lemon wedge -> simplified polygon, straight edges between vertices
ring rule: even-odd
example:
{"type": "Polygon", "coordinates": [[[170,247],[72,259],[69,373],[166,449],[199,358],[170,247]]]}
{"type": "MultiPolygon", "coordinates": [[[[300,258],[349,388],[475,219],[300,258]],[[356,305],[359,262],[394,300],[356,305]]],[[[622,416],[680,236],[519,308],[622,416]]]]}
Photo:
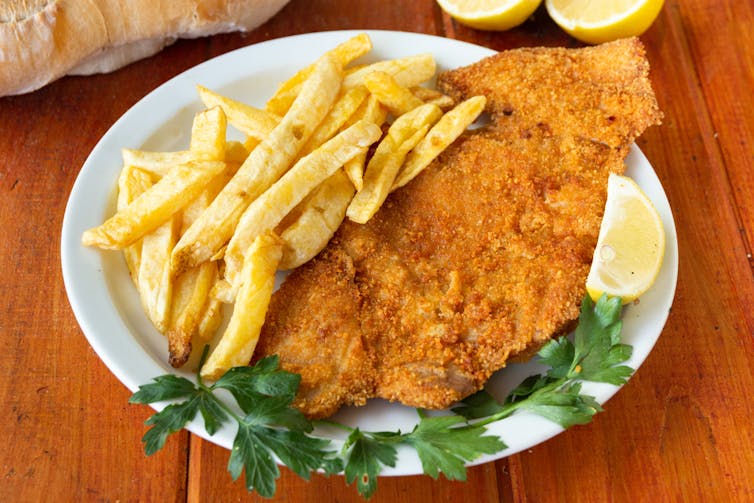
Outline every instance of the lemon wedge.
{"type": "Polygon", "coordinates": [[[485,30],[506,30],[521,24],[531,16],[543,0],[436,0],[441,8],[448,14],[459,22],[474,28],[485,30]]]}
{"type": "Polygon", "coordinates": [[[631,302],[649,289],[656,279],[661,268],[665,247],[665,233],[661,218],[649,199],[635,182],[628,177],[612,174],[608,178],[607,199],[599,235],[586,285],[590,297],[596,301],[603,294],[621,297],[624,304],[631,302]]]}
{"type": "Polygon", "coordinates": [[[593,44],[601,43],[632,36],[638,36],[648,29],[658,15],[663,5],[663,0],[615,0],[605,1],[583,0],[546,0],[546,7],[550,16],[559,26],[576,39],[593,44]]]}

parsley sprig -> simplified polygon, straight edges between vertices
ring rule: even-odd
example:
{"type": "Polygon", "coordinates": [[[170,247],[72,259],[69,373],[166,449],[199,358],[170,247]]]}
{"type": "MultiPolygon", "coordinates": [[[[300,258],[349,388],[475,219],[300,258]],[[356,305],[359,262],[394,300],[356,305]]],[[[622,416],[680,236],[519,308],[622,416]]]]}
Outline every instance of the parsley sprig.
{"type": "MultiPolygon", "coordinates": [[[[149,418],[144,424],[151,426],[142,439],[146,454],[151,455],[163,447],[168,436],[180,430],[199,413],[203,416],[206,432],[213,436],[223,424],[232,420],[238,427],[227,467],[234,481],[245,471],[246,488],[267,497],[274,495],[279,471],[274,455],[301,477],[308,479],[312,471],[320,469],[328,474],[339,473],[343,466],[335,451],[328,450],[330,441],[306,435],[314,429],[312,423],[299,411],[291,406],[300,382],[300,375],[279,370],[278,356],[269,356],[259,361],[254,367],[233,367],[212,385],[206,385],[197,371],[197,382],[173,375],[165,375],[154,379],[153,383],[141,386],[130,399],[130,403],[148,403],[181,399],[185,401],[169,405],[149,418]],[[227,390],[235,399],[242,412],[238,413],[217,397],[214,392],[221,389],[227,390]]],[[[205,361],[207,353],[206,347],[200,365],[205,361]]]]}
{"type": "Polygon", "coordinates": [[[411,432],[369,432],[328,421],[326,423],[351,431],[340,453],[345,462],[345,477],[348,485],[356,481],[358,492],[366,498],[372,496],[377,487],[377,477],[385,466],[394,467],[398,456],[397,446],[403,443],[415,449],[421,462],[424,473],[436,479],[441,471],[450,480],[466,480],[466,462],[474,460],[484,454],[493,454],[508,447],[497,437],[485,434],[486,430],[483,426],[471,425],[462,417],[457,415],[429,416],[417,408],[420,420],[411,432]]]}
{"type": "MultiPolygon", "coordinates": [[[[319,470],[327,474],[344,473],[348,485],[356,482],[358,492],[368,499],[377,489],[377,477],[384,467],[395,467],[399,445],[406,445],[416,450],[425,474],[437,478],[440,473],[450,480],[466,480],[466,464],[485,454],[493,454],[508,447],[500,438],[486,434],[486,425],[509,416],[518,410],[525,410],[552,420],[565,428],[589,422],[602,408],[595,398],[581,393],[582,381],[624,384],[634,369],[622,364],[631,357],[631,346],[620,343],[621,319],[621,299],[603,297],[595,303],[585,295],[573,341],[565,337],[551,340],[539,350],[539,361],[550,368],[544,373],[528,377],[500,403],[485,389],[467,398],[449,414],[430,416],[420,409],[418,424],[409,432],[392,431],[370,432],[328,420],[320,422],[348,431],[348,436],[340,451],[331,450],[330,440],[310,436],[314,425],[292,406],[301,377],[280,369],[277,356],[266,357],[253,366],[232,368],[212,385],[204,384],[197,370],[197,383],[171,374],[155,378],[152,383],[142,386],[130,399],[130,403],[174,402],[150,417],[144,424],[151,427],[142,438],[146,454],[151,455],[163,447],[169,435],[178,431],[201,413],[207,433],[212,435],[229,421],[238,426],[227,467],[234,481],[245,471],[246,487],[268,497],[274,495],[279,472],[275,456],[301,477],[308,479],[312,471],[319,470]],[[214,393],[224,389],[233,396],[241,412],[229,406],[214,393]]],[[[206,347],[199,368],[208,355],[206,347]]]]}
{"type": "Polygon", "coordinates": [[[544,417],[559,424],[564,428],[590,422],[594,414],[603,410],[599,403],[592,397],[581,393],[582,381],[602,382],[617,385],[624,384],[633,372],[632,368],[622,364],[631,357],[632,347],[619,341],[622,327],[620,298],[601,297],[595,304],[587,294],[582,302],[579,321],[572,341],[566,337],[552,339],[538,351],[539,362],[550,367],[545,373],[528,377],[511,392],[502,403],[497,402],[488,391],[483,390],[465,399],[452,411],[469,420],[482,419],[474,424],[488,424],[509,416],[518,409],[526,410],[544,417]]]}

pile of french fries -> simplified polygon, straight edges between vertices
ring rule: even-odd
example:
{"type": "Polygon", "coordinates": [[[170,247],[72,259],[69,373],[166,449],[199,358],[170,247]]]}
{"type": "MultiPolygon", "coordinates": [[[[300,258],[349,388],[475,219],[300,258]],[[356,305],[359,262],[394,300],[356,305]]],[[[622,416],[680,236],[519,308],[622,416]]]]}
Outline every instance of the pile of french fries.
{"type": "Polygon", "coordinates": [[[123,148],[123,166],[118,182],[117,212],[100,226],[84,231],[83,245],[122,251],[148,317],[167,338],[170,364],[177,368],[187,363],[194,345],[212,342],[213,348],[201,371],[204,378],[216,379],[232,366],[247,365],[253,355],[272,294],[276,271],[292,269],[311,259],[324,248],[345,217],[362,224],[374,215],[391,192],[412,180],[474,121],[486,105],[484,97],[475,97],[456,105],[449,97],[422,85],[433,78],[437,69],[432,55],[426,54],[362,65],[352,63],[373,49],[369,36],[362,34],[345,41],[284,82],[261,110],[198,86],[198,95],[206,108],[194,117],[188,151],[150,152],[123,148]],[[228,123],[246,136],[243,142],[228,140],[228,123]],[[222,304],[233,304],[231,317],[224,325],[222,304]]]}

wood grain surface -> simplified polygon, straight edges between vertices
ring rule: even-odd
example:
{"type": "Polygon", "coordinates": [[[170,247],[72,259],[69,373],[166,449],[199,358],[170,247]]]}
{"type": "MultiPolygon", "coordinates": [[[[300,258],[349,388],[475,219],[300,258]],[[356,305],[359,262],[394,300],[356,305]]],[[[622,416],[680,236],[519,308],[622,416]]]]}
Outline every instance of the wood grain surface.
{"type": "MultiPolygon", "coordinates": [[[[665,117],[663,125],[649,129],[638,142],[659,175],[672,206],[679,236],[680,264],[677,293],[667,325],[646,363],[591,424],[574,428],[520,454],[469,469],[467,482],[436,481],[424,476],[381,478],[373,502],[473,501],[560,502],[754,501],[754,258],[754,29],[754,2],[728,0],[667,0],[657,22],[642,36],[652,68],[652,81],[665,117]]],[[[543,7],[526,24],[505,33],[482,32],[463,27],[446,16],[432,0],[410,2],[293,0],[274,18],[253,32],[179,41],[155,56],[106,75],[64,78],[32,94],[0,98],[0,268],[3,274],[0,325],[0,397],[1,401],[0,501],[264,501],[231,479],[226,469],[229,452],[184,431],[173,436],[158,454],[145,458],[140,440],[151,408],[127,404],[130,393],[107,369],[88,344],[74,318],[63,287],[59,251],[62,218],[69,192],[82,164],[101,136],[128,108],[161,83],[192,66],[236,48],[287,35],[335,29],[384,29],[428,33],[471,42],[499,50],[524,46],[580,46],[550,21],[543,7]]],[[[340,475],[303,481],[283,467],[274,502],[362,501],[340,475]]]]}

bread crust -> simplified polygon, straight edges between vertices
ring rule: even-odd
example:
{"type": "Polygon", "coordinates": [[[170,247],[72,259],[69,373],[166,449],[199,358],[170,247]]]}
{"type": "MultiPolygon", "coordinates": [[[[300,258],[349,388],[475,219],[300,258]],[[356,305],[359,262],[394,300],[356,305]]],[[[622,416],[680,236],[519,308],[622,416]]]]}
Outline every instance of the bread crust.
{"type": "Polygon", "coordinates": [[[0,7],[0,96],[33,91],[66,74],[82,75],[112,71],[136,60],[150,56],[179,38],[193,38],[226,32],[251,30],[260,25],[280,10],[289,0],[12,0],[0,7]]]}

